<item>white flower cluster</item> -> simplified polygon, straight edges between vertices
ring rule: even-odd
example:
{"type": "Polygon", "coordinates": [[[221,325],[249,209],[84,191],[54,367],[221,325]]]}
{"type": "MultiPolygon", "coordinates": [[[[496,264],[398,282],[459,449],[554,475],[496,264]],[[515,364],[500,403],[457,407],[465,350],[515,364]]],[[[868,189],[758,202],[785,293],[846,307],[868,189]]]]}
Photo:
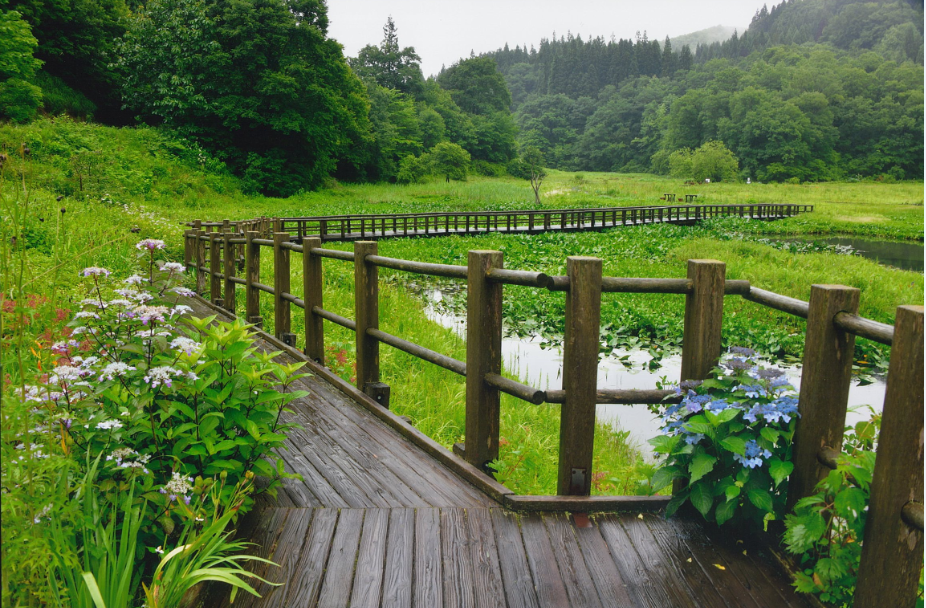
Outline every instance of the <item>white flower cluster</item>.
{"type": "Polygon", "coordinates": [[[196,292],[187,288],[183,287],[173,287],[170,291],[180,296],[187,297],[192,297],[196,295],[196,292]]]}
{"type": "Polygon", "coordinates": [[[122,377],[130,371],[136,370],[136,368],[123,362],[110,363],[102,369],[98,378],[99,381],[112,380],[117,377],[122,377]]]}
{"type": "Polygon", "coordinates": [[[183,272],[185,268],[183,264],[175,262],[166,262],[161,265],[160,270],[167,272],[183,272]]]}
{"type": "Polygon", "coordinates": [[[153,239],[144,239],[136,244],[136,248],[139,250],[147,250],[151,251],[156,250],[162,250],[165,248],[165,244],[163,240],[153,239]]]}
{"type": "Polygon", "coordinates": [[[151,322],[161,322],[165,321],[165,315],[169,314],[169,309],[164,306],[153,306],[143,305],[135,308],[133,312],[138,319],[145,325],[151,322]]]}
{"type": "Polygon", "coordinates": [[[203,345],[189,338],[183,337],[179,337],[170,342],[170,346],[171,348],[182,351],[187,355],[191,355],[203,345]]]}
{"type": "Polygon", "coordinates": [[[171,388],[173,378],[179,377],[185,375],[180,370],[167,366],[159,366],[150,369],[143,379],[153,388],[163,385],[171,388]]]}
{"type": "Polygon", "coordinates": [[[146,466],[151,457],[150,455],[141,455],[137,452],[129,448],[118,448],[111,453],[106,457],[106,461],[115,461],[116,465],[121,468],[136,468],[141,469],[145,474],[150,473],[146,466]]]}
{"type": "Polygon", "coordinates": [[[108,420],[98,423],[96,426],[97,429],[102,430],[112,430],[122,428],[123,424],[119,421],[115,420],[108,420]]]}
{"type": "Polygon", "coordinates": [[[181,496],[186,504],[189,504],[190,500],[188,493],[193,490],[193,483],[194,481],[192,477],[185,477],[177,472],[173,472],[171,480],[165,484],[165,486],[159,490],[160,493],[169,495],[170,501],[176,501],[178,496],[181,496]]]}
{"type": "Polygon", "coordinates": [[[131,285],[140,285],[147,282],[147,279],[136,274],[127,278],[122,281],[124,284],[131,285]]]}

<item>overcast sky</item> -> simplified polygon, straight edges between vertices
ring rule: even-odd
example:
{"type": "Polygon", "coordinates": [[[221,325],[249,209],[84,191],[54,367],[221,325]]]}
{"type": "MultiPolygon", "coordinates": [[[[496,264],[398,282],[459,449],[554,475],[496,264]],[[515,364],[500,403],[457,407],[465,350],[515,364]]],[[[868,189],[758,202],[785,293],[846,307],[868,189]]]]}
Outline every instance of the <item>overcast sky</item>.
{"type": "Polygon", "coordinates": [[[368,44],[379,44],[383,37],[382,28],[390,14],[395,22],[401,47],[413,46],[422,59],[422,70],[425,76],[436,74],[443,65],[450,65],[474,51],[478,54],[500,48],[507,42],[513,48],[516,44],[537,46],[541,38],[551,38],[555,30],[557,37],[568,33],[581,34],[583,38],[600,36],[632,39],[637,31],[646,31],[650,39],[676,36],[718,25],[737,27],[741,31],[745,30],[756,10],[766,3],[771,7],[777,0],[416,0],[328,0],[329,35],[343,45],[347,56],[356,56],[359,49],[368,44]]]}

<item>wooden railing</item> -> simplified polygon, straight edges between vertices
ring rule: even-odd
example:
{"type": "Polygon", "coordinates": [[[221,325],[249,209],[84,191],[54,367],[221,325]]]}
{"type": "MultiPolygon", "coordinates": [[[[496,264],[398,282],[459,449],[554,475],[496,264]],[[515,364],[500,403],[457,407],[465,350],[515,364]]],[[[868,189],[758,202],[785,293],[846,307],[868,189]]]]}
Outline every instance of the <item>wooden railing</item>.
{"type": "MultiPolygon", "coordinates": [[[[533,233],[548,231],[576,231],[599,230],[619,226],[661,223],[691,223],[710,218],[733,216],[765,220],[781,219],[814,210],[812,205],[773,204],[752,204],[748,205],[684,205],[605,208],[423,213],[419,214],[374,214],[276,218],[259,218],[235,222],[237,231],[243,232],[255,230],[268,239],[273,232],[286,232],[291,234],[297,243],[307,236],[318,236],[323,242],[418,236],[440,236],[488,232],[533,233]]],[[[200,222],[196,227],[209,231],[225,229],[227,222],[200,222]]]]}
{"type": "MultiPolygon", "coordinates": [[[[466,377],[465,443],[454,448],[466,461],[482,469],[499,455],[500,392],[534,403],[561,404],[561,425],[557,498],[541,497],[544,507],[582,509],[574,497],[590,495],[596,403],[660,403],[673,398],[673,391],[598,389],[597,380],[601,296],[608,293],[654,293],[686,296],[681,379],[705,379],[720,358],[723,297],[736,296],[807,320],[798,420],[793,449],[795,467],[789,482],[789,506],[810,493],[831,468],[842,445],[856,336],[893,346],[855,603],[856,607],[912,605],[923,557],[923,306],[898,306],[894,327],[857,316],[860,290],[838,285],[812,285],[809,303],[753,287],[748,281],[726,279],[724,263],[714,260],[688,260],[687,279],[603,277],[600,258],[568,257],[565,277],[504,268],[502,251],[469,251],[467,266],[436,264],[378,256],[376,241],[355,241],[353,252],[323,249],[320,236],[308,236],[299,245],[288,232],[276,232],[270,240],[254,230],[243,234],[194,230],[185,232],[185,264],[196,272],[198,292],[209,291],[211,302],[235,314],[237,285],[245,286],[245,320],[261,327],[261,291],[273,296],[274,334],[293,347],[298,338],[291,330],[291,306],[303,309],[305,355],[324,365],[324,320],[356,332],[356,385],[387,408],[390,390],[380,379],[379,348],[382,343],[466,377]],[[378,268],[382,268],[467,281],[467,353],[465,363],[379,330],[378,268]],[[562,390],[541,390],[501,376],[502,296],[505,285],[564,292],[566,300],[562,390]],[[321,285],[324,258],[354,264],[355,312],[353,321],[323,308],[321,285]],[[291,252],[302,254],[303,293],[299,296],[290,292],[291,252]],[[264,248],[273,253],[273,286],[260,282],[260,256],[264,248]],[[235,276],[236,259],[245,269],[243,278],[235,276]]],[[[515,508],[530,508],[530,501],[510,501],[515,508]]]]}

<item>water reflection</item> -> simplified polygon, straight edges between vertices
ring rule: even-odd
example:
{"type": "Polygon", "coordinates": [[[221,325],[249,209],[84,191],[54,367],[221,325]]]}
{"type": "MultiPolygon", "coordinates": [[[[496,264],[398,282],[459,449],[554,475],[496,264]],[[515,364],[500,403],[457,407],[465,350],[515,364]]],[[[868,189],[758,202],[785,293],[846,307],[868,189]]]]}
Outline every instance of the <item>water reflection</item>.
{"type": "MultiPolygon", "coordinates": [[[[610,357],[598,362],[598,387],[610,389],[653,389],[660,380],[676,381],[680,378],[681,355],[663,357],[661,369],[649,371],[646,366],[651,356],[644,350],[615,350],[610,357]],[[618,358],[626,356],[633,365],[632,369],[627,369],[618,358]]],[[[502,342],[503,364],[506,370],[518,376],[522,382],[544,390],[562,388],[562,369],[563,357],[561,348],[541,348],[540,337],[528,338],[504,338],[502,342]]],[[[617,428],[629,432],[631,442],[647,457],[652,457],[646,440],[659,435],[659,423],[645,405],[627,405],[603,404],[597,406],[597,419],[609,422],[617,428]]],[[[871,405],[877,411],[882,410],[886,385],[882,380],[862,387],[855,381],[849,390],[849,409],[847,423],[852,424],[868,418],[868,410],[862,406],[871,405]]],[[[440,290],[429,290],[426,294],[428,304],[425,309],[428,317],[445,327],[450,328],[465,339],[465,319],[456,315],[440,312],[436,308],[443,296],[440,290]]],[[[800,367],[782,367],[794,386],[800,388],[800,367]]]]}
{"type": "Polygon", "coordinates": [[[924,247],[922,243],[916,243],[875,240],[847,237],[832,237],[826,238],[809,236],[782,239],[782,242],[801,243],[816,243],[841,247],[849,247],[858,255],[876,261],[881,264],[897,268],[924,273],[924,247]]]}

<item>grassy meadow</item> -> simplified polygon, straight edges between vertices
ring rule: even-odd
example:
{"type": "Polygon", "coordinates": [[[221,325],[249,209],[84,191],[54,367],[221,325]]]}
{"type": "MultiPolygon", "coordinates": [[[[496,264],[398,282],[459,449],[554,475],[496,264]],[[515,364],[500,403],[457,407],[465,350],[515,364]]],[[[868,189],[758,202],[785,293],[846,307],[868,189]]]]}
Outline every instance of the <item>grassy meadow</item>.
{"type": "MultiPolygon", "coordinates": [[[[471,176],[467,182],[446,183],[441,179],[415,185],[329,183],[323,190],[277,199],[246,195],[220,163],[191,144],[150,129],[113,129],[59,119],[41,120],[24,127],[0,126],[0,142],[8,156],[0,171],[0,219],[3,298],[17,299],[40,293],[61,309],[80,298],[76,273],[85,266],[102,266],[126,277],[138,238],[164,238],[174,259],[183,259],[180,238],[184,222],[273,216],[515,209],[537,208],[527,180],[471,176]],[[26,256],[14,255],[13,239],[24,239],[26,256]]],[[[923,304],[924,275],[885,267],[863,258],[824,250],[796,254],[761,241],[785,235],[848,235],[923,242],[923,183],[723,184],[684,186],[680,180],[642,174],[567,173],[552,170],[541,191],[543,208],[659,205],[662,193],[699,194],[698,204],[787,203],[815,205],[815,212],[772,223],[719,219],[696,226],[650,226],[617,229],[599,233],[476,236],[385,240],[378,243],[381,255],[440,263],[464,264],[467,249],[504,250],[506,267],[563,274],[568,255],[591,255],[603,258],[605,275],[637,277],[684,277],[688,258],[714,258],[726,261],[729,279],[747,279],[758,287],[807,300],[811,283],[840,283],[861,288],[861,314],[890,324],[898,304],[923,304]]],[[[409,416],[417,427],[446,446],[462,439],[464,386],[460,377],[383,345],[381,351],[383,381],[391,385],[394,411],[409,416]]],[[[559,416],[556,406],[533,406],[503,395],[499,479],[520,493],[554,493],[559,416]]],[[[609,294],[602,301],[603,341],[610,347],[644,346],[656,361],[679,347],[684,303],[680,296],[609,294]]],[[[459,359],[465,359],[465,345],[454,333],[426,319],[418,292],[426,280],[381,268],[381,327],[386,331],[459,359]]],[[[786,361],[800,359],[805,322],[730,296],[725,302],[724,343],[752,347],[786,361]]],[[[600,424],[596,431],[594,493],[637,493],[648,489],[641,483],[647,468],[618,431],[600,424]]],[[[522,335],[540,334],[553,345],[561,338],[563,296],[522,287],[507,287],[504,306],[507,332],[522,335]]],[[[352,266],[341,261],[324,261],[325,308],[353,317],[352,266]]],[[[352,377],[353,334],[326,323],[327,363],[345,378],[352,377]]],[[[860,339],[857,350],[859,370],[881,367],[888,351],[860,339]]],[[[293,332],[302,333],[301,310],[293,309],[293,332]]],[[[262,276],[271,277],[272,256],[263,256],[262,276]]],[[[456,293],[447,306],[458,311],[465,294],[456,293]]],[[[264,318],[272,324],[269,297],[263,296],[264,318]]],[[[296,272],[291,289],[298,294],[303,286],[296,272]]],[[[244,309],[243,292],[238,289],[238,310],[244,309]]],[[[299,268],[299,255],[294,253],[293,268],[299,268]]]]}

